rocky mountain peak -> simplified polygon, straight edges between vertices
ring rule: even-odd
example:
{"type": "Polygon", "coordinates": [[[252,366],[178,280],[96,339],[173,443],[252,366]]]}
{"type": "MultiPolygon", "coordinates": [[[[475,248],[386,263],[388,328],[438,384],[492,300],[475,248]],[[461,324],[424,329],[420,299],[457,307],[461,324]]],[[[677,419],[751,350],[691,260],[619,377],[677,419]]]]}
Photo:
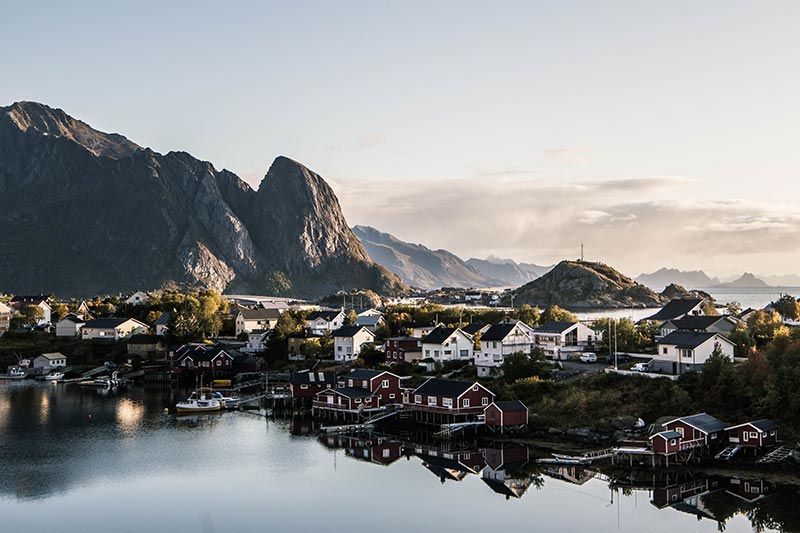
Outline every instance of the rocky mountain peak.
{"type": "Polygon", "coordinates": [[[142,148],[120,134],[100,132],[87,124],[70,116],[60,109],[54,108],[35,102],[21,101],[0,109],[2,115],[6,116],[14,126],[23,132],[35,132],[46,136],[66,138],[82,146],[95,155],[117,159],[128,157],[142,148]]]}

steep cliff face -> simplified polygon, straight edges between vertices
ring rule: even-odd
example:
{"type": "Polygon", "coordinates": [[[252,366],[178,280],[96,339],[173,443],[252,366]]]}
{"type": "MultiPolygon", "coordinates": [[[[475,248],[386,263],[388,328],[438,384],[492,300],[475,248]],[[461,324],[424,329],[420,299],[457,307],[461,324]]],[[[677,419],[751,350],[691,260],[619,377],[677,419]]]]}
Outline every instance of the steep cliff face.
{"type": "Polygon", "coordinates": [[[665,304],[668,299],[637,283],[607,265],[582,261],[563,261],[542,277],[524,285],[515,291],[515,303],[544,306],[555,305],[571,309],[635,307],[657,307],[665,304]]]}
{"type": "Polygon", "coordinates": [[[142,288],[156,288],[168,283],[208,286],[222,290],[229,286],[254,291],[279,291],[300,296],[316,296],[333,289],[368,288],[386,293],[402,286],[396,277],[370,261],[346,224],[335,196],[322,178],[292,160],[278,157],[257,193],[234,174],[178,151],[162,155],[137,145],[119,135],[102,133],[60,111],[38,104],[24,102],[0,109],[0,249],[0,288],[15,292],[43,291],[78,296],[142,288]]]}

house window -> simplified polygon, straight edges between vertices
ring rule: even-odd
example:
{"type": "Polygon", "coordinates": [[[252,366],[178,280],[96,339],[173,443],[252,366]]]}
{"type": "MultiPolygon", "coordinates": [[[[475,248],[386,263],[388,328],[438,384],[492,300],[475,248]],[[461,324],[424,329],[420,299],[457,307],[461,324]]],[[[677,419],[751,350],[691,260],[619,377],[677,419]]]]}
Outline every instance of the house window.
{"type": "Polygon", "coordinates": [[[465,407],[470,407],[470,400],[467,398],[465,398],[462,402],[462,406],[465,407]]]}
{"type": "Polygon", "coordinates": [[[757,432],[750,432],[750,438],[753,439],[758,439],[758,436],[757,432]]]}
{"type": "Polygon", "coordinates": [[[472,388],[473,391],[477,392],[479,388],[477,384],[472,387],[472,388]]]}
{"type": "Polygon", "coordinates": [[[422,403],[422,399],[421,395],[415,395],[414,398],[415,403],[419,404],[422,403]]]}
{"type": "Polygon", "coordinates": [[[383,458],[389,458],[390,456],[390,450],[388,449],[384,449],[383,451],[382,449],[382,454],[383,458]]]}
{"type": "Polygon", "coordinates": [[[353,380],[351,379],[352,380],[348,380],[348,385],[349,387],[353,387],[353,380]]]}
{"type": "Polygon", "coordinates": [[[341,345],[337,347],[337,351],[341,352],[343,347],[341,345]]]}
{"type": "Polygon", "coordinates": [[[388,388],[389,386],[389,380],[382,380],[382,388],[388,388]]]}
{"type": "Polygon", "coordinates": [[[463,357],[467,357],[468,355],[468,350],[461,350],[460,352],[460,356],[463,357]]]}
{"type": "Polygon", "coordinates": [[[668,349],[667,347],[663,347],[663,351],[662,352],[664,355],[668,354],[668,349]]]}
{"type": "Polygon", "coordinates": [[[437,404],[437,397],[433,396],[429,396],[428,399],[428,405],[436,406],[437,404]]]}
{"type": "Polygon", "coordinates": [[[682,357],[687,358],[691,358],[693,354],[693,350],[689,349],[683,349],[681,352],[682,357]]]}
{"type": "Polygon", "coordinates": [[[776,434],[776,430],[772,429],[774,430],[770,430],[769,435],[771,436],[775,436],[776,434]]]}
{"type": "Polygon", "coordinates": [[[222,360],[217,360],[216,362],[216,366],[222,366],[222,360]]]}
{"type": "Polygon", "coordinates": [[[434,350],[434,357],[438,357],[439,355],[439,350],[434,350]]]}
{"type": "Polygon", "coordinates": [[[497,347],[497,342],[493,342],[492,344],[492,348],[496,349],[497,347]]]}
{"type": "Polygon", "coordinates": [[[712,433],[710,436],[711,439],[716,439],[718,434],[716,433],[712,433]]]}
{"type": "Polygon", "coordinates": [[[425,353],[426,357],[430,356],[430,350],[427,350],[426,348],[425,353]]]}
{"type": "Polygon", "coordinates": [[[361,399],[360,398],[356,398],[355,401],[355,403],[359,404],[361,403],[361,399]]]}
{"type": "Polygon", "coordinates": [[[390,394],[389,397],[389,399],[395,399],[396,394],[395,396],[395,394],[390,394]]]}
{"type": "Polygon", "coordinates": [[[488,404],[488,399],[487,397],[483,397],[482,400],[482,406],[487,406],[488,404]]]}
{"type": "Polygon", "coordinates": [[[670,439],[669,444],[671,446],[675,446],[676,444],[676,439],[670,439]]]}
{"type": "Polygon", "coordinates": [[[452,408],[452,399],[450,398],[444,398],[442,403],[444,407],[452,408]]]}
{"type": "Polygon", "coordinates": [[[303,384],[299,387],[302,389],[308,389],[308,385],[307,384],[303,384]]]}
{"type": "Polygon", "coordinates": [[[749,439],[749,433],[745,431],[743,434],[743,441],[747,442],[749,439]]]}
{"type": "Polygon", "coordinates": [[[675,430],[683,439],[684,436],[684,428],[680,427],[676,427],[675,430]]]}
{"type": "Polygon", "coordinates": [[[450,350],[444,350],[444,355],[451,355],[452,353],[452,351],[450,350]]]}

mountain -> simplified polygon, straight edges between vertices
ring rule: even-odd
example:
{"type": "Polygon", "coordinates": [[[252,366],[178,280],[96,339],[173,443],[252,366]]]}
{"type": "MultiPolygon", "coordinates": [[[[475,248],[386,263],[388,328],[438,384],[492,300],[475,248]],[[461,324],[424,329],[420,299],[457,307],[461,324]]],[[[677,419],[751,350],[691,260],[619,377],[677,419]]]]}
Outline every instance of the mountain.
{"type": "Polygon", "coordinates": [[[518,286],[533,280],[543,275],[550,270],[553,266],[541,266],[533,264],[521,263],[517,263],[510,259],[506,259],[490,256],[486,259],[470,258],[465,262],[475,269],[488,279],[498,280],[497,286],[518,286]]]}
{"type": "Polygon", "coordinates": [[[751,273],[744,273],[741,277],[731,282],[719,284],[718,287],[727,288],[758,288],[769,287],[768,284],[751,273]]]}
{"type": "Polygon", "coordinates": [[[800,275],[792,274],[787,274],[785,275],[781,275],[759,276],[759,278],[769,285],[775,287],[800,287],[800,275]]]}
{"type": "Polygon", "coordinates": [[[675,284],[693,288],[702,287],[706,288],[718,286],[721,281],[717,278],[710,278],[704,271],[682,271],[677,269],[665,268],[661,268],[655,272],[648,274],[642,274],[635,279],[635,281],[653,289],[659,291],[671,284],[675,284]]]}
{"type": "Polygon", "coordinates": [[[644,307],[660,307],[668,301],[667,297],[658,294],[605,264],[582,261],[563,261],[541,277],[522,286],[514,291],[515,304],[526,304],[541,306],[557,305],[569,309],[644,307]]]}
{"type": "Polygon", "coordinates": [[[350,288],[367,288],[388,294],[404,288],[398,277],[373,262],[347,224],[333,191],[319,175],[287,157],[277,157],[256,191],[234,174],[183,152],[158,153],[138,145],[120,135],[101,132],[57,109],[33,102],[20,102],[0,109],[0,238],[0,287],[9,292],[55,292],[61,295],[77,296],[156,288],[173,284],[310,297],[350,288]]]}
{"type": "Polygon", "coordinates": [[[372,227],[358,225],[352,228],[354,233],[364,246],[371,259],[399,276],[404,283],[427,290],[443,287],[488,287],[496,284],[494,280],[487,279],[475,268],[466,263],[455,255],[445,250],[432,250],[422,245],[405,242],[387,233],[383,233],[372,227]]]}

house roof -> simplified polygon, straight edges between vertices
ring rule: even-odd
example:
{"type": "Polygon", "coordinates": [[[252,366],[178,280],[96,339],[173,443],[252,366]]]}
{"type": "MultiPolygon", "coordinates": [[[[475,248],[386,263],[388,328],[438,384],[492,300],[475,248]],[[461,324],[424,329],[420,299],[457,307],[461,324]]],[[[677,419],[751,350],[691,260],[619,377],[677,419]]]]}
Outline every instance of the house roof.
{"type": "Polygon", "coordinates": [[[440,379],[436,378],[431,378],[413,391],[413,394],[418,394],[456,399],[473,386],[476,382],[470,382],[440,379]]]}
{"type": "Polygon", "coordinates": [[[665,321],[675,319],[690,313],[696,306],[702,304],[703,300],[698,298],[676,298],[667,303],[664,307],[655,314],[649,317],[644,319],[645,320],[665,321]]]}
{"type": "Polygon", "coordinates": [[[93,319],[88,321],[83,325],[87,328],[106,329],[110,329],[118,327],[126,322],[130,320],[135,320],[130,318],[100,318],[98,319],[93,319]]]}
{"type": "Polygon", "coordinates": [[[483,341],[501,341],[507,337],[516,326],[515,322],[511,323],[500,323],[492,325],[482,334],[481,339],[483,341]]]}
{"type": "Polygon", "coordinates": [[[400,336],[396,337],[391,337],[384,340],[391,341],[421,341],[421,337],[405,336],[400,336]]]}
{"type": "Polygon", "coordinates": [[[728,424],[706,413],[702,413],[690,416],[678,418],[665,423],[664,426],[679,421],[689,425],[705,433],[712,433],[724,430],[728,427],[728,424]]]}
{"type": "Polygon", "coordinates": [[[682,318],[671,320],[670,323],[680,330],[705,330],[718,322],[726,319],[728,317],[722,316],[686,316],[682,318]]]}
{"type": "Polygon", "coordinates": [[[518,400],[514,400],[512,401],[497,401],[493,402],[501,411],[506,412],[523,412],[528,410],[525,404],[518,400]]]}
{"type": "Polygon", "coordinates": [[[64,359],[66,356],[58,352],[54,352],[52,353],[43,353],[39,356],[37,357],[43,357],[49,360],[64,359]]]}
{"type": "Polygon", "coordinates": [[[759,419],[761,420],[752,421],[737,425],[726,428],[729,430],[736,429],[745,426],[749,425],[754,427],[762,431],[768,431],[772,430],[779,429],[780,426],[776,423],[768,419],[759,419]]]}
{"type": "Polygon", "coordinates": [[[168,325],[171,318],[171,313],[169,312],[163,312],[158,318],[155,322],[154,325],[168,325]]]}
{"type": "Polygon", "coordinates": [[[440,323],[434,323],[433,321],[429,322],[423,321],[415,321],[411,324],[411,328],[421,328],[434,327],[434,328],[440,325],[440,323]]]}
{"type": "Polygon", "coordinates": [[[423,343],[432,344],[441,344],[447,340],[451,336],[458,331],[458,328],[451,328],[440,326],[434,329],[426,336],[422,340],[423,343]]]}
{"type": "Polygon", "coordinates": [[[289,377],[289,382],[296,385],[303,384],[316,384],[320,383],[333,385],[336,380],[335,372],[314,372],[306,371],[304,372],[292,372],[289,377]]]}
{"type": "Polygon", "coordinates": [[[330,389],[330,391],[334,391],[340,393],[345,396],[352,398],[360,398],[372,396],[372,393],[366,389],[357,387],[342,387],[344,388],[330,389]]]}
{"type": "Polygon", "coordinates": [[[335,310],[321,310],[311,312],[306,318],[307,321],[312,321],[321,318],[329,322],[335,319],[343,311],[335,310]]]}
{"type": "Polygon", "coordinates": [[[274,308],[258,308],[256,309],[240,309],[239,312],[243,316],[245,320],[278,319],[281,314],[281,310],[274,308]]]}
{"type": "Polygon", "coordinates": [[[131,336],[127,343],[129,345],[134,344],[145,345],[159,344],[164,338],[156,335],[140,334],[135,335],[131,336]]]}
{"type": "Polygon", "coordinates": [[[367,331],[370,335],[374,336],[370,331],[362,326],[344,326],[332,332],[333,337],[351,337],[355,336],[358,332],[362,330],[367,331]]]}
{"type": "Polygon", "coordinates": [[[78,317],[75,313],[69,313],[63,317],[63,318],[58,322],[67,321],[77,324],[85,324],[86,320],[78,317]]]}
{"type": "Polygon", "coordinates": [[[233,359],[234,355],[230,353],[229,354],[227,350],[217,347],[205,349],[197,353],[194,353],[191,355],[194,360],[201,361],[211,361],[220,354],[225,355],[233,359]]]}
{"type": "Polygon", "coordinates": [[[340,377],[347,379],[370,380],[375,377],[385,372],[379,370],[359,369],[355,369],[350,372],[340,377]]]}
{"type": "Polygon", "coordinates": [[[694,349],[711,339],[719,335],[718,333],[697,331],[682,331],[678,330],[672,332],[657,341],[659,345],[673,345],[680,349],[694,349]]]}
{"type": "Polygon", "coordinates": [[[374,327],[385,321],[381,315],[365,315],[363,316],[358,316],[356,322],[357,325],[370,327],[374,327]]]}
{"type": "Polygon", "coordinates": [[[490,326],[488,324],[480,323],[470,323],[460,329],[468,334],[472,335],[474,336],[478,332],[490,326]]]}
{"type": "Polygon", "coordinates": [[[43,302],[47,302],[48,296],[42,295],[19,295],[11,298],[10,303],[15,304],[15,303],[26,304],[32,304],[37,305],[43,302]]]}
{"type": "Polygon", "coordinates": [[[570,328],[579,323],[577,322],[555,321],[549,321],[533,330],[538,333],[563,333],[570,328]]]}
{"type": "Polygon", "coordinates": [[[683,438],[677,431],[668,430],[670,431],[664,431],[654,434],[649,437],[651,440],[656,437],[662,437],[666,439],[672,439],[683,438]]]}
{"type": "Polygon", "coordinates": [[[508,497],[520,498],[520,495],[513,490],[504,483],[499,481],[488,478],[482,477],[482,481],[488,485],[494,492],[502,495],[508,497]]]}

